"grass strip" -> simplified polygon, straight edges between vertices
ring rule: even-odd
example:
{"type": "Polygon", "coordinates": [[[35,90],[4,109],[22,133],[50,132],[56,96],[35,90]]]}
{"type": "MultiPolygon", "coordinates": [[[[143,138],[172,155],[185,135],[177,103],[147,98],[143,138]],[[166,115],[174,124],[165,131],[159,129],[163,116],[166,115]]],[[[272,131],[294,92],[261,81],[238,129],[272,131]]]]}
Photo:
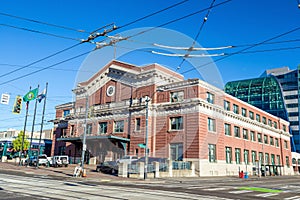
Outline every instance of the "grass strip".
{"type": "Polygon", "coordinates": [[[282,192],[282,190],[278,190],[265,188],[253,187],[242,187],[238,189],[243,190],[257,191],[259,192],[274,193],[278,193],[282,192]]]}

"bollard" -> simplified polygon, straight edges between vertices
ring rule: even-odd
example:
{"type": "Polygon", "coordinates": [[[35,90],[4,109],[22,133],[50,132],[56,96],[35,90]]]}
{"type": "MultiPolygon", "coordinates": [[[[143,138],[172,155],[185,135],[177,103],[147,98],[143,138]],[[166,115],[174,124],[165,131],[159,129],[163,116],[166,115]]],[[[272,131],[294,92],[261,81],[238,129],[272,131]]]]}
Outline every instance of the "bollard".
{"type": "Polygon", "coordinates": [[[87,176],[86,173],[86,169],[83,169],[82,173],[82,177],[86,177],[87,176]]]}

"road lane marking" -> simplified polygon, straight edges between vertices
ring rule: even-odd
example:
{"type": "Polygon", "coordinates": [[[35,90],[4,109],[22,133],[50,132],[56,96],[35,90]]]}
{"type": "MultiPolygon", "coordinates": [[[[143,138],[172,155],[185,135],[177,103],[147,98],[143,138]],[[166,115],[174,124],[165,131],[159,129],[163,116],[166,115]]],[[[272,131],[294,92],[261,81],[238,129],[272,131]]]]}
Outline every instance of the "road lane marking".
{"type": "Polygon", "coordinates": [[[284,198],[284,200],[300,200],[300,197],[299,199],[300,196],[293,196],[294,197],[284,198]]]}
{"type": "Polygon", "coordinates": [[[254,196],[261,197],[269,197],[278,195],[278,193],[261,193],[263,194],[258,194],[254,196]]]}
{"type": "Polygon", "coordinates": [[[239,194],[252,192],[254,191],[246,190],[238,190],[236,191],[230,191],[227,193],[237,194],[239,194]]]}

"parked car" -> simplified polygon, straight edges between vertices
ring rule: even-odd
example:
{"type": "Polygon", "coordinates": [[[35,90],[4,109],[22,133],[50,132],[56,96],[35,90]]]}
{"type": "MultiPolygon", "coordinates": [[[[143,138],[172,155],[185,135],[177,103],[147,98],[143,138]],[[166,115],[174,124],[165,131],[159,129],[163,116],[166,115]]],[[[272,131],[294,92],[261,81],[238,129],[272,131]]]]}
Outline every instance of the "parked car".
{"type": "Polygon", "coordinates": [[[25,165],[36,166],[37,165],[37,161],[39,165],[43,165],[47,166],[48,162],[47,156],[46,154],[42,154],[38,156],[32,156],[24,160],[22,164],[25,165]]]}
{"type": "Polygon", "coordinates": [[[100,171],[104,173],[113,174],[118,174],[118,163],[115,161],[108,161],[101,163],[97,165],[96,170],[97,172],[101,172],[100,171]]]}
{"type": "Polygon", "coordinates": [[[128,164],[139,159],[138,158],[137,156],[131,156],[127,155],[117,160],[117,163],[128,163],[128,164]]]}
{"type": "Polygon", "coordinates": [[[69,163],[69,157],[66,155],[62,155],[58,156],[53,156],[51,164],[52,166],[59,167],[63,166],[67,167],[69,163]]]}

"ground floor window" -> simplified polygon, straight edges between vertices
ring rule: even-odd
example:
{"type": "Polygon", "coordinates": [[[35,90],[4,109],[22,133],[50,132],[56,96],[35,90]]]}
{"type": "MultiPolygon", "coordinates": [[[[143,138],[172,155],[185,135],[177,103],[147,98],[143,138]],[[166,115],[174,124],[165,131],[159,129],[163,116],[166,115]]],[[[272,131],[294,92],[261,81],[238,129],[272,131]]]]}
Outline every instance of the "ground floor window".
{"type": "Polygon", "coordinates": [[[214,144],[210,144],[208,145],[209,153],[209,162],[216,162],[216,145],[214,144]]]}
{"type": "Polygon", "coordinates": [[[171,159],[174,161],[182,161],[183,159],[183,143],[172,143],[174,144],[170,144],[170,149],[171,159]]]}
{"type": "Polygon", "coordinates": [[[226,147],[226,153],[225,151],[226,155],[226,163],[232,163],[232,148],[230,147],[226,147]]]}

